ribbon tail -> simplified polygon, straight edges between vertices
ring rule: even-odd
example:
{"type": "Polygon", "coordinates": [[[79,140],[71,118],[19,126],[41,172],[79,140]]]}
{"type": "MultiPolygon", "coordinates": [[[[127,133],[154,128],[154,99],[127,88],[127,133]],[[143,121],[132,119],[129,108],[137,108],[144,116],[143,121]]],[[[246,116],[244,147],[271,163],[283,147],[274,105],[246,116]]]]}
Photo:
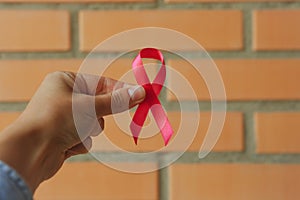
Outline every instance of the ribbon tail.
{"type": "Polygon", "coordinates": [[[169,121],[167,116],[164,110],[161,105],[162,104],[156,104],[151,107],[151,111],[156,122],[161,132],[162,136],[164,140],[165,146],[167,145],[174,132],[169,121]]]}
{"type": "Polygon", "coordinates": [[[165,123],[165,124],[162,129],[161,132],[163,136],[165,144],[165,146],[167,145],[172,136],[174,132],[168,119],[167,117],[165,123]]]}
{"type": "Polygon", "coordinates": [[[138,138],[138,137],[133,136],[134,141],[137,146],[138,138]]]}
{"type": "Polygon", "coordinates": [[[138,107],[134,115],[130,125],[130,129],[133,136],[134,141],[137,146],[138,138],[138,137],[140,133],[147,116],[147,115],[149,111],[149,107],[147,103],[146,102],[142,102],[138,107]]]}

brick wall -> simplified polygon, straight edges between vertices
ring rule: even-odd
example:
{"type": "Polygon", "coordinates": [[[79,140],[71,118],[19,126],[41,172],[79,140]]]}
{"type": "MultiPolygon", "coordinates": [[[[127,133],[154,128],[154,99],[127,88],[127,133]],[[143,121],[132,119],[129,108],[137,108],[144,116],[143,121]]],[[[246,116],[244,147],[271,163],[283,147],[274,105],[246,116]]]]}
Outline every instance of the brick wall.
{"type": "MultiPolygon", "coordinates": [[[[190,78],[190,83],[196,92],[201,110],[201,124],[194,141],[186,153],[172,165],[159,171],[139,175],[122,173],[97,164],[90,156],[78,156],[68,161],[56,177],[41,185],[35,196],[36,199],[170,199],[269,199],[292,200],[300,198],[300,27],[300,0],[294,0],[68,0],[0,0],[0,129],[12,122],[25,107],[28,101],[46,74],[52,71],[61,70],[77,71],[82,61],[90,50],[101,41],[114,34],[127,29],[146,26],[159,26],[180,31],[192,37],[207,49],[218,66],[223,78],[228,99],[228,111],[221,137],[214,149],[205,159],[199,160],[197,155],[210,119],[209,95],[201,77],[190,78]]],[[[130,61],[129,57],[120,59],[105,75],[118,78],[130,68],[130,61]]],[[[168,64],[187,77],[193,75],[193,69],[181,60],[167,57],[168,64]]],[[[136,147],[130,139],[112,134],[111,139],[125,149],[134,151],[136,147]]],[[[161,138],[155,138],[150,142],[141,142],[139,151],[148,151],[162,146],[161,138]]],[[[175,124],[180,123],[180,110],[171,106],[168,114],[171,122],[175,124]]],[[[106,121],[106,132],[117,133],[121,132],[115,125],[112,118],[108,117],[106,121]]],[[[161,97],[168,105],[174,103],[174,96],[168,92],[161,97]]],[[[166,84],[173,87],[179,87],[181,82],[169,80],[166,84]]],[[[181,97],[186,100],[191,100],[189,94],[181,93],[181,97]]],[[[138,160],[131,162],[137,165],[141,164],[138,160]]],[[[191,54],[190,59],[198,59],[191,54]]]]}

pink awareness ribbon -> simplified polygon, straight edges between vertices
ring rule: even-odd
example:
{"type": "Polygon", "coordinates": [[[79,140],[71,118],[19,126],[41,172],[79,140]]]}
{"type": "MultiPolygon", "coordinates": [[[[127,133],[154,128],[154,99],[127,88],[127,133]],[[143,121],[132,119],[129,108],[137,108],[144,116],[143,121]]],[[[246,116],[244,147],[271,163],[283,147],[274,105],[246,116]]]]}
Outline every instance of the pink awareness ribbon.
{"type": "Polygon", "coordinates": [[[167,145],[173,133],[173,130],[165,112],[158,98],[158,96],[162,88],[165,81],[166,75],[166,71],[165,62],[162,53],[158,50],[154,48],[143,48],[134,60],[132,64],[133,71],[138,84],[142,86],[145,90],[146,94],[144,101],[140,103],[135,113],[131,122],[130,127],[135,143],[137,144],[139,134],[146,119],[149,110],[151,110],[153,116],[159,128],[161,133],[164,140],[165,145],[167,145]],[[159,60],[161,63],[161,67],[155,78],[151,84],[145,69],[143,65],[142,58],[149,58],[159,60]]]}

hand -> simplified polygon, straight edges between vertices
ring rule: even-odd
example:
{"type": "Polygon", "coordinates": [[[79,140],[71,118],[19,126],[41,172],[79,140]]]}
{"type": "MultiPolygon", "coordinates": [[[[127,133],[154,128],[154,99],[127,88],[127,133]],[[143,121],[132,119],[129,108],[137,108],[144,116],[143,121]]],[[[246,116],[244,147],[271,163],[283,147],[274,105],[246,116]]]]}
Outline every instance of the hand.
{"type": "Polygon", "coordinates": [[[138,86],[133,86],[104,77],[99,77],[91,75],[76,74],[69,72],[55,72],[46,76],[46,77],[25,110],[17,120],[3,131],[0,135],[0,159],[8,164],[16,170],[25,180],[33,192],[41,182],[52,177],[59,170],[63,163],[68,157],[79,154],[87,153],[92,146],[92,141],[91,137],[96,136],[101,132],[104,127],[104,121],[103,116],[117,112],[121,112],[134,106],[143,101],[145,97],[145,92],[143,88],[138,86]],[[76,103],[76,115],[80,117],[76,121],[81,128],[80,135],[77,134],[72,112],[72,101],[76,103]],[[94,103],[97,118],[93,119],[88,107],[88,103],[94,103]],[[74,94],[72,99],[73,87],[77,76],[74,94]],[[97,86],[95,91],[91,90],[97,86]],[[112,109],[112,105],[116,105],[112,109]]]}

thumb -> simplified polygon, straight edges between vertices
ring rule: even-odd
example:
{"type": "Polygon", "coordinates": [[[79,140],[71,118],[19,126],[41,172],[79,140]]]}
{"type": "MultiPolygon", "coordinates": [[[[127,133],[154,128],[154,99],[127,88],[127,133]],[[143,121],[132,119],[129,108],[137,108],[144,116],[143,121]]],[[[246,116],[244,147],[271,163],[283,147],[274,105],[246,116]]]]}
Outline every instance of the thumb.
{"type": "Polygon", "coordinates": [[[125,87],[112,91],[112,92],[100,95],[97,95],[95,99],[95,104],[98,117],[100,115],[101,117],[106,115],[118,113],[122,112],[129,109],[142,102],[144,99],[146,95],[144,88],[138,85],[137,86],[125,87]]]}

